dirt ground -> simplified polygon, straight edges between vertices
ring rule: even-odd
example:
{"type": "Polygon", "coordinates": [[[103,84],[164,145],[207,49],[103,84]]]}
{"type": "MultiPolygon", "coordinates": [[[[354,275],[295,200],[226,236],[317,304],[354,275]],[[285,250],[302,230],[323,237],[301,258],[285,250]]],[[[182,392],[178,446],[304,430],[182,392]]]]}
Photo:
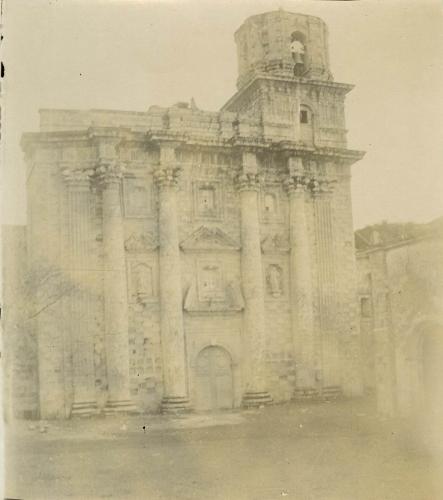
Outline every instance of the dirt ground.
{"type": "Polygon", "coordinates": [[[415,434],[413,425],[397,421],[383,421],[373,414],[367,401],[343,402],[312,404],[288,404],[247,411],[178,417],[142,416],[75,419],[63,422],[48,422],[47,432],[40,432],[39,423],[20,422],[7,429],[6,497],[25,499],[92,499],[101,498],[124,499],[192,499],[267,500],[284,498],[302,500],[440,500],[443,496],[438,480],[443,474],[434,457],[415,434]]]}

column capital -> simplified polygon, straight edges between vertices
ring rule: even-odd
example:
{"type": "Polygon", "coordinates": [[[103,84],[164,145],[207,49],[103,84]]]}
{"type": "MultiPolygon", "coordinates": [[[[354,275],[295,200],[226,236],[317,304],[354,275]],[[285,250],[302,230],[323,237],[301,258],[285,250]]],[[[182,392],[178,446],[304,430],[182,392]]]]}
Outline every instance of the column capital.
{"type": "Polygon", "coordinates": [[[104,185],[116,184],[120,184],[122,178],[125,171],[125,169],[122,164],[112,161],[100,160],[95,170],[95,175],[99,182],[104,185]]]}
{"type": "Polygon", "coordinates": [[[317,177],[312,179],[311,183],[312,185],[311,191],[314,196],[319,196],[331,194],[333,193],[334,187],[337,181],[334,179],[329,179],[322,177],[317,177]]]}
{"type": "Polygon", "coordinates": [[[254,191],[258,192],[260,190],[261,180],[259,174],[249,173],[240,173],[236,178],[236,183],[237,187],[240,192],[245,191],[254,191]]]}
{"type": "Polygon", "coordinates": [[[304,194],[308,189],[309,182],[309,178],[301,175],[293,175],[295,176],[290,176],[284,181],[284,185],[289,195],[296,194],[304,194]]]}
{"type": "Polygon", "coordinates": [[[91,177],[95,174],[93,169],[88,169],[84,170],[80,169],[66,169],[62,171],[62,176],[66,184],[70,189],[85,190],[89,190],[91,181],[91,177]]]}
{"type": "Polygon", "coordinates": [[[154,179],[157,184],[160,188],[165,188],[169,187],[176,188],[178,187],[179,176],[181,171],[181,167],[177,165],[169,164],[169,166],[165,166],[159,165],[154,171],[154,179]]]}

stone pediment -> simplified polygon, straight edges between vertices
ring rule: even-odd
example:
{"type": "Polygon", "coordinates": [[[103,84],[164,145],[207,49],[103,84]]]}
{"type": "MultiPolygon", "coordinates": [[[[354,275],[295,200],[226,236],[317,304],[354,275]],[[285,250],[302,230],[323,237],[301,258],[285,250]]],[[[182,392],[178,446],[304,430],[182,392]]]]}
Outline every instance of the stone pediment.
{"type": "Polygon", "coordinates": [[[129,238],[125,242],[125,250],[128,252],[134,253],[151,252],[157,250],[158,244],[151,234],[138,234],[132,233],[129,238]]]}
{"type": "Polygon", "coordinates": [[[238,251],[240,248],[236,241],[219,228],[213,228],[202,226],[195,231],[181,242],[180,247],[183,251],[197,252],[202,251],[238,251]]]}
{"type": "Polygon", "coordinates": [[[275,234],[273,235],[268,235],[264,237],[261,241],[261,248],[263,253],[288,253],[290,249],[289,243],[286,237],[280,234],[275,234]]]}

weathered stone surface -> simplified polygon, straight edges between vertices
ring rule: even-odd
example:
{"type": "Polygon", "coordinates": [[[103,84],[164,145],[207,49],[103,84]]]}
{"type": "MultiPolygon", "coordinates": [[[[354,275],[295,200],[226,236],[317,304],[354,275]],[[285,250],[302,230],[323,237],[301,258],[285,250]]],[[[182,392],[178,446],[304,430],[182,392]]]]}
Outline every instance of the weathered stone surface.
{"type": "Polygon", "coordinates": [[[364,154],[347,148],[343,98],[352,86],[333,82],[329,69],[326,30],[320,19],[295,14],[274,12],[250,18],[236,35],[241,62],[238,91],[219,112],[208,112],[183,103],[167,108],[152,106],[147,112],[41,110],[40,132],[23,135],[28,167],[27,264],[32,271],[46,265],[55,267],[60,283],[68,283],[59,299],[48,305],[48,296],[39,295],[32,329],[38,337],[39,411],[44,418],[65,417],[78,410],[118,411],[131,409],[181,412],[198,404],[218,407],[262,404],[288,400],[298,394],[358,394],[360,390],[359,328],[349,178],[350,166],[364,154]],[[293,32],[299,32],[306,51],[303,74],[295,74],[290,45],[293,32]],[[259,36],[260,45],[246,54],[245,43],[251,48],[259,36]],[[267,39],[270,53],[264,54],[267,39]]]}

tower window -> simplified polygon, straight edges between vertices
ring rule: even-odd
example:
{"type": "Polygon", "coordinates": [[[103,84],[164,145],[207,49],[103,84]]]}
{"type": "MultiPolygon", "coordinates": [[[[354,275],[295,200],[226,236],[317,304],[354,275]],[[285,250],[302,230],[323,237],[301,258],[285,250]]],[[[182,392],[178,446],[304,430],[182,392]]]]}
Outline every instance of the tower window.
{"type": "Polygon", "coordinates": [[[309,123],[309,119],[308,112],[307,110],[301,110],[300,113],[300,123],[307,124],[309,123]]]}

